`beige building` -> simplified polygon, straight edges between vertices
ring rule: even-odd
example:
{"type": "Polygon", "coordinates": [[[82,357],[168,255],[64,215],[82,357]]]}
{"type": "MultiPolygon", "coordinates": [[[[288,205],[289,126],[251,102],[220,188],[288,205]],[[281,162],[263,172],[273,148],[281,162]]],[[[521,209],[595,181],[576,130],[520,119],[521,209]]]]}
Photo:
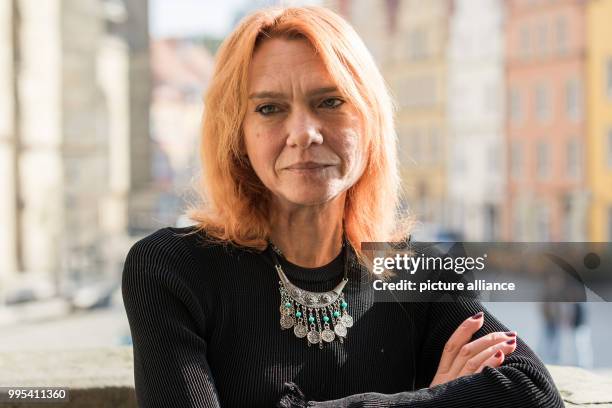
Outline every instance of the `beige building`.
{"type": "Polygon", "coordinates": [[[99,275],[106,268],[118,274],[113,244],[118,244],[130,228],[137,230],[140,226],[129,226],[129,211],[140,211],[139,191],[146,191],[149,185],[150,167],[148,111],[149,99],[147,0],[106,1],[102,0],[9,0],[0,3],[0,84],[9,91],[0,95],[0,215],[2,222],[0,233],[0,284],[6,288],[14,278],[32,276],[36,282],[48,282],[51,288],[58,289],[68,278],[84,280],[99,275]]]}
{"type": "Polygon", "coordinates": [[[392,1],[346,0],[330,0],[324,4],[344,16],[356,29],[370,50],[380,67],[395,97],[398,107],[396,126],[400,142],[400,156],[403,182],[407,201],[405,205],[422,221],[447,227],[449,223],[449,213],[447,191],[447,136],[446,117],[448,28],[452,2],[445,0],[420,1],[416,0],[392,1]]]}

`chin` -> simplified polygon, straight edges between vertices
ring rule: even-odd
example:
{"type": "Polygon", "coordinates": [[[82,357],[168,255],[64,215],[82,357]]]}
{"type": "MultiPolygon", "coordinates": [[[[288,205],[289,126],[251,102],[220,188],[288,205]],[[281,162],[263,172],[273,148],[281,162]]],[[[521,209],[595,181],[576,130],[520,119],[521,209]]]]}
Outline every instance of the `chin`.
{"type": "Polygon", "coordinates": [[[294,204],[303,205],[315,205],[324,203],[334,198],[334,195],[328,191],[313,191],[312,189],[308,191],[295,190],[285,195],[286,200],[294,204]]]}

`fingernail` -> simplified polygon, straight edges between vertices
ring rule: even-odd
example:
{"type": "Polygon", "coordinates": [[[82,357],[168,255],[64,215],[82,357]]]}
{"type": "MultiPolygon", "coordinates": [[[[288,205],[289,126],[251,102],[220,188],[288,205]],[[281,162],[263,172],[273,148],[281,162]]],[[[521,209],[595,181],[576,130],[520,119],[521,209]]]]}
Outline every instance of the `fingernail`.
{"type": "Polygon", "coordinates": [[[506,332],[505,334],[510,337],[514,337],[516,336],[516,332],[506,332]]]}
{"type": "Polygon", "coordinates": [[[512,339],[505,342],[507,343],[505,344],[512,345],[516,343],[516,340],[515,339],[512,339]]]}
{"type": "Polygon", "coordinates": [[[496,358],[500,358],[502,354],[502,352],[503,351],[499,350],[495,353],[494,357],[496,358]]]}
{"type": "Polygon", "coordinates": [[[474,320],[480,319],[483,315],[484,314],[481,310],[481,312],[479,312],[472,316],[472,319],[476,319],[474,320]]]}

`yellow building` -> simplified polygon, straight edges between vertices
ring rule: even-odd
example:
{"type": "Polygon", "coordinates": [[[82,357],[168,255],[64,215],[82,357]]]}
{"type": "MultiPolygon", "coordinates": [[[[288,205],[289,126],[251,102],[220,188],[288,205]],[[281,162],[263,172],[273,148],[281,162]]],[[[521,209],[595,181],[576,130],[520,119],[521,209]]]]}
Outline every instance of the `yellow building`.
{"type": "Polygon", "coordinates": [[[612,241],[612,40],[612,26],[609,21],[612,14],[612,0],[592,0],[588,3],[587,16],[587,72],[588,140],[586,154],[587,164],[588,183],[592,193],[591,200],[589,223],[589,241],[612,241]]]}
{"type": "Polygon", "coordinates": [[[384,73],[397,99],[399,109],[397,117],[397,126],[400,143],[401,164],[404,184],[409,206],[421,220],[445,226],[448,224],[447,169],[448,143],[446,121],[448,23],[450,11],[450,2],[443,0],[422,2],[402,2],[399,11],[399,20],[392,42],[394,46],[384,73]]]}

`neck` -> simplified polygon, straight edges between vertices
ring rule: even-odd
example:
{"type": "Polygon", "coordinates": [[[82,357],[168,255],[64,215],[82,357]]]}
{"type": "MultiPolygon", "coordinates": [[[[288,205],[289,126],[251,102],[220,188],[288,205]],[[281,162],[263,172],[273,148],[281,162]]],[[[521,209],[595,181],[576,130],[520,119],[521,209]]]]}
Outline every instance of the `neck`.
{"type": "Polygon", "coordinates": [[[270,236],[272,243],[282,251],[284,257],[290,262],[303,267],[315,267],[322,266],[330,262],[340,253],[342,246],[343,220],[345,193],[325,203],[311,206],[297,206],[278,203],[272,207],[271,216],[272,230],[270,236]]]}

